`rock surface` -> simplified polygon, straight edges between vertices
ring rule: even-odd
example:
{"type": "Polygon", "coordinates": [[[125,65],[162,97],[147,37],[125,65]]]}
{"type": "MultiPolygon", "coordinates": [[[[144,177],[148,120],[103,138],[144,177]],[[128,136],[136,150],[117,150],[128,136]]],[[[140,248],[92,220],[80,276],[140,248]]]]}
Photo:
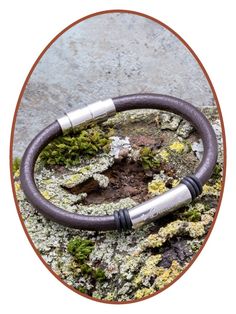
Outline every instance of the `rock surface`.
{"type": "MultiPolygon", "coordinates": [[[[223,155],[220,125],[216,109],[206,107],[203,111],[217,128],[220,153],[216,169],[208,183],[204,186],[203,193],[191,204],[163,218],[140,229],[123,233],[113,232],[93,232],[69,229],[47,220],[28,203],[20,187],[18,169],[14,173],[16,191],[22,217],[29,234],[36,248],[53,271],[67,283],[82,293],[98,299],[117,301],[125,301],[138,299],[156,292],[172,282],[192,260],[204,241],[215,214],[221,189],[223,155]]],[[[115,209],[130,208],[139,203],[175,186],[184,175],[193,172],[199,162],[198,147],[193,143],[198,143],[199,139],[196,133],[183,121],[175,122],[175,130],[166,126],[166,122],[176,120],[173,115],[167,113],[164,120],[162,112],[151,110],[120,113],[102,124],[101,128],[114,128],[111,145],[112,150],[82,161],[79,165],[69,167],[57,166],[45,167],[39,160],[35,175],[38,186],[45,198],[69,211],[95,215],[112,214],[115,209]]]]}

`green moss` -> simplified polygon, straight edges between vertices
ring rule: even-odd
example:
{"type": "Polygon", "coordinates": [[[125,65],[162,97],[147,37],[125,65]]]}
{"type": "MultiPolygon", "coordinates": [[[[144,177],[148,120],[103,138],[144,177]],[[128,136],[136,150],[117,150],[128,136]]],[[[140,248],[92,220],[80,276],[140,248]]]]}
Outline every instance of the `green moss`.
{"type": "Polygon", "coordinates": [[[197,222],[195,221],[200,221],[201,219],[201,214],[198,210],[192,209],[190,210],[189,210],[183,213],[183,217],[187,219],[188,221],[197,222]]]}
{"type": "Polygon", "coordinates": [[[81,266],[80,264],[80,269],[82,274],[84,275],[88,275],[92,274],[93,270],[93,268],[87,264],[82,264],[81,266]]]}
{"type": "Polygon", "coordinates": [[[215,166],[212,176],[213,179],[218,179],[219,178],[222,171],[222,167],[218,162],[215,166]]]}
{"type": "Polygon", "coordinates": [[[67,246],[67,249],[70,254],[74,256],[74,257],[78,262],[82,262],[87,259],[94,248],[94,244],[91,240],[79,238],[75,238],[75,239],[70,240],[67,246]]]}
{"type": "Polygon", "coordinates": [[[92,293],[92,297],[98,299],[103,299],[103,297],[101,293],[95,291],[95,292],[92,293]]]}
{"type": "Polygon", "coordinates": [[[100,282],[104,281],[106,278],[106,276],[104,270],[100,268],[96,268],[95,270],[94,268],[93,275],[94,279],[95,279],[100,282]]]}
{"type": "Polygon", "coordinates": [[[110,130],[103,130],[98,126],[94,126],[94,127],[79,131],[73,134],[65,135],[61,136],[57,138],[48,145],[41,153],[39,157],[42,162],[46,165],[56,165],[69,166],[76,165],[80,164],[81,158],[89,158],[95,155],[100,152],[105,152],[109,151],[110,145],[111,140],[109,138],[110,134],[110,130]]]}
{"type": "Polygon", "coordinates": [[[19,157],[15,157],[17,158],[14,158],[13,162],[12,167],[13,174],[15,174],[20,168],[21,159],[19,157]]]}
{"type": "Polygon", "coordinates": [[[113,292],[108,292],[105,298],[103,299],[109,301],[113,301],[114,299],[114,297],[115,293],[113,292]]]}
{"type": "MultiPolygon", "coordinates": [[[[89,257],[89,255],[92,251],[94,248],[94,244],[91,240],[78,238],[76,238],[69,241],[67,248],[68,252],[75,258],[75,262],[71,264],[72,269],[75,268],[75,269],[79,269],[80,274],[87,280],[94,280],[98,282],[103,282],[106,278],[105,272],[104,270],[100,268],[96,268],[89,265],[85,262],[89,257]]],[[[81,291],[81,286],[79,290],[79,291],[84,293],[86,292],[81,291]]]]}
{"type": "Polygon", "coordinates": [[[88,278],[89,277],[99,282],[101,282],[105,280],[106,278],[105,272],[104,270],[100,268],[96,268],[92,267],[89,265],[85,263],[81,265],[80,266],[81,273],[84,277],[88,278]]]}
{"type": "Polygon", "coordinates": [[[157,152],[148,147],[143,147],[140,151],[140,158],[143,168],[147,170],[150,169],[154,169],[159,168],[160,164],[160,160],[157,155],[157,152]]]}
{"type": "Polygon", "coordinates": [[[82,286],[78,286],[76,289],[80,292],[86,294],[87,293],[87,289],[86,288],[82,286]]]}

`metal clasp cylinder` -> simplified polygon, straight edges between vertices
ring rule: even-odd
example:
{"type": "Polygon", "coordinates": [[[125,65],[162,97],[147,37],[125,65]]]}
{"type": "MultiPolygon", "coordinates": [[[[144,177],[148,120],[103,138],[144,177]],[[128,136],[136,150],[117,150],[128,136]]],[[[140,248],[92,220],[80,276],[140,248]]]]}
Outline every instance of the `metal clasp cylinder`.
{"type": "Polygon", "coordinates": [[[180,207],[187,204],[187,203],[191,202],[192,198],[189,190],[186,185],[180,183],[179,185],[166,192],[159,196],[157,196],[141,204],[136,206],[131,209],[129,209],[129,213],[132,224],[134,229],[138,228],[143,225],[151,222],[156,220],[161,217],[166,215],[180,207]]]}
{"type": "Polygon", "coordinates": [[[114,104],[112,99],[107,99],[107,100],[95,102],[79,109],[66,113],[63,117],[58,119],[57,122],[58,120],[64,134],[66,131],[70,131],[71,129],[76,130],[77,127],[82,127],[89,124],[90,122],[97,121],[103,121],[105,120],[116,113],[115,105],[114,104]]]}

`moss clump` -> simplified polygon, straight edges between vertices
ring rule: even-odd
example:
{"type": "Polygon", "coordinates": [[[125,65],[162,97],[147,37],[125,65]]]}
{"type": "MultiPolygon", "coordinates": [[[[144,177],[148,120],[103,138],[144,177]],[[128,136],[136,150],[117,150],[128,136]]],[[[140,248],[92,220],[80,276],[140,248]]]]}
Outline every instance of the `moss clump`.
{"type": "Polygon", "coordinates": [[[157,152],[148,147],[143,147],[140,151],[140,158],[142,165],[145,170],[152,169],[154,169],[159,168],[160,164],[160,160],[157,155],[157,152]]]}
{"type": "Polygon", "coordinates": [[[100,282],[104,281],[106,278],[106,276],[104,270],[100,268],[97,268],[93,270],[93,278],[100,282]]]}
{"type": "Polygon", "coordinates": [[[220,176],[222,171],[222,167],[218,162],[215,166],[212,176],[213,179],[218,179],[220,176]]]}
{"type": "Polygon", "coordinates": [[[91,240],[79,238],[75,238],[75,239],[70,240],[67,246],[67,249],[70,254],[74,256],[74,257],[78,262],[82,262],[87,259],[94,248],[94,244],[91,240]]]}
{"type": "Polygon", "coordinates": [[[17,158],[14,158],[12,166],[13,175],[14,174],[19,171],[20,167],[21,159],[19,157],[15,157],[17,158]]]}
{"type": "MultiPolygon", "coordinates": [[[[68,244],[67,249],[70,254],[75,258],[75,263],[73,267],[71,268],[79,269],[80,274],[85,278],[88,280],[92,281],[101,282],[105,280],[106,278],[105,272],[103,269],[90,266],[86,261],[89,257],[90,253],[92,252],[94,248],[94,244],[91,240],[78,238],[76,238],[71,240],[68,244]]],[[[78,290],[83,293],[87,293],[87,290],[81,286],[80,286],[78,290]]]]}
{"type": "Polygon", "coordinates": [[[105,271],[103,269],[99,268],[94,268],[87,264],[87,263],[83,263],[85,264],[80,265],[80,270],[82,275],[87,278],[89,277],[99,282],[101,282],[105,280],[106,278],[105,271]]]}
{"type": "Polygon", "coordinates": [[[109,150],[111,141],[109,137],[110,135],[109,130],[103,130],[98,126],[93,127],[80,131],[78,131],[74,134],[60,136],[50,143],[41,153],[39,158],[46,166],[51,165],[71,166],[80,164],[81,158],[89,158],[95,155],[100,152],[106,152],[109,150]]]}
{"type": "Polygon", "coordinates": [[[200,221],[201,219],[201,214],[198,210],[192,209],[190,210],[189,210],[183,213],[183,217],[187,219],[188,221],[197,222],[195,221],[200,221]]]}
{"type": "Polygon", "coordinates": [[[89,275],[91,274],[93,270],[92,267],[85,263],[85,264],[80,265],[80,269],[82,274],[85,275],[89,275]]]}
{"type": "Polygon", "coordinates": [[[86,294],[87,293],[87,289],[85,287],[79,286],[76,288],[79,292],[86,294]]]}

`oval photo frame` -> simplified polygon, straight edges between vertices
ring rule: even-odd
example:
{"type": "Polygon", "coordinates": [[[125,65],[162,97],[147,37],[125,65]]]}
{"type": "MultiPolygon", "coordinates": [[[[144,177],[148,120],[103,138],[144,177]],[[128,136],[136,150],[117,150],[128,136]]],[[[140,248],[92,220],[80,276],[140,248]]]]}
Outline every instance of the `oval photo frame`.
{"type": "MultiPolygon", "coordinates": [[[[163,291],[178,280],[191,266],[201,252],[207,241],[215,224],[220,207],[224,189],[226,166],[226,143],[223,119],[218,99],[212,83],[204,67],[198,57],[185,41],[173,30],[171,28],[160,21],[152,17],[139,12],[124,10],[109,10],[91,14],[76,21],[67,27],[56,36],[53,39],[45,48],[38,57],[31,69],[24,83],[18,99],[12,125],[10,149],[10,157],[11,179],[13,193],[18,215],[25,233],[33,249],[48,270],[62,283],[68,288],[75,292],[92,300],[105,303],[121,304],[137,302],[151,297],[163,291]],[[218,117],[220,121],[220,126],[222,133],[223,168],[222,170],[221,185],[217,202],[217,206],[212,220],[201,245],[184,268],[168,283],[161,287],[157,291],[153,291],[148,285],[142,289],[137,289],[136,293],[138,296],[138,291],[140,290],[140,297],[125,300],[114,300],[112,296],[103,299],[103,298],[96,297],[96,292],[93,297],[87,293],[83,289],[79,290],[66,282],[53,270],[42,256],[31,237],[24,222],[19,204],[18,189],[20,189],[20,185],[14,176],[14,164],[13,151],[15,130],[17,115],[19,109],[28,83],[33,73],[43,56],[50,48],[54,42],[70,29],[84,21],[99,15],[112,14],[115,13],[124,13],[142,17],[158,24],[173,35],[185,46],[193,58],[198,64],[208,83],[217,108],[218,117]]],[[[104,279],[105,273],[101,268],[95,266],[90,263],[83,259],[83,263],[80,261],[76,267],[79,268],[79,272],[80,274],[83,267],[84,277],[91,281],[101,281],[104,279]]],[[[94,244],[89,240],[79,244],[80,250],[87,243],[89,253],[90,253],[94,244]]],[[[162,276],[160,269],[157,269],[159,261],[159,256],[156,261],[152,261],[156,266],[155,270],[162,276]]],[[[138,270],[145,272],[145,265],[144,265],[138,270]]],[[[71,238],[71,246],[76,243],[71,238]]],[[[74,263],[78,263],[78,259],[75,259],[74,263]]],[[[154,252],[156,250],[159,252],[157,248],[153,248],[154,252]]],[[[156,252],[155,254],[148,257],[157,256],[156,252]]],[[[137,283],[138,281],[137,276],[135,275],[137,283]]],[[[96,236],[92,236],[93,241],[96,236]]],[[[156,231],[154,226],[154,235],[156,231]]]]}

